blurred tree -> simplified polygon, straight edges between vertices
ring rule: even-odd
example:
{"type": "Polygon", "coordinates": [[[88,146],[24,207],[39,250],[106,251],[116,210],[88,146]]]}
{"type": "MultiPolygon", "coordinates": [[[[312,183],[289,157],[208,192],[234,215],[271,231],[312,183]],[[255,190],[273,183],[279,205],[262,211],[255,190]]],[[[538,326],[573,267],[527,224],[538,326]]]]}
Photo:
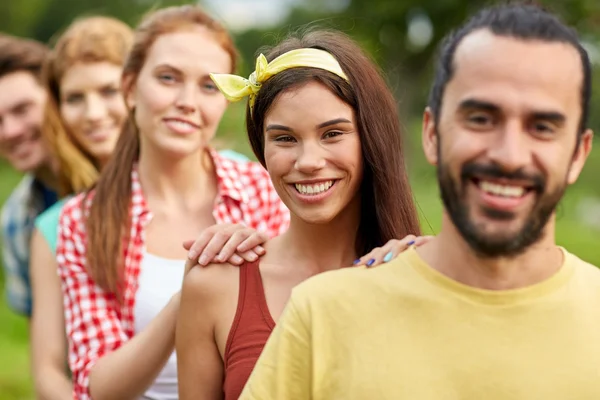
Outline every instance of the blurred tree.
{"type": "MultiPolygon", "coordinates": [[[[472,12],[481,7],[499,1],[466,0],[296,0],[288,2],[295,5],[285,22],[278,28],[256,28],[236,34],[236,40],[243,59],[240,72],[247,75],[253,68],[256,52],[260,47],[276,43],[291,30],[306,26],[321,26],[339,29],[349,34],[363,46],[381,66],[401,105],[400,109],[404,116],[420,114],[425,103],[431,78],[432,58],[439,41],[448,31],[462,22],[472,12]]],[[[0,26],[3,31],[46,41],[69,24],[75,18],[83,15],[100,14],[114,16],[132,25],[136,24],[144,13],[151,9],[169,5],[191,3],[189,0],[0,0],[0,26]]],[[[543,4],[556,11],[570,24],[577,28],[596,62],[595,75],[600,80],[600,0],[538,0],[543,4]]],[[[592,126],[600,133],[600,114],[592,113],[592,126]]],[[[600,107],[600,93],[595,92],[593,102],[594,108],[600,107]]]]}
{"type": "Polygon", "coordinates": [[[131,25],[135,25],[146,12],[151,9],[176,4],[189,4],[191,1],[177,0],[43,0],[5,0],[0,2],[0,24],[1,30],[11,34],[30,37],[46,42],[63,29],[75,18],[80,16],[97,15],[104,15],[116,17],[131,25]]]}
{"type": "MultiPolygon", "coordinates": [[[[297,3],[284,24],[279,29],[252,29],[237,36],[237,42],[244,59],[252,62],[260,46],[273,44],[290,31],[299,27],[316,26],[336,28],[349,34],[362,45],[381,66],[400,103],[401,112],[406,115],[420,114],[425,104],[432,73],[432,59],[438,44],[443,36],[466,19],[469,14],[482,7],[500,1],[462,0],[305,0],[297,3]]],[[[562,16],[566,22],[577,28],[595,63],[595,82],[600,81],[600,0],[542,0],[538,2],[562,16]]],[[[592,127],[600,133],[600,115],[592,113],[592,127]]],[[[600,107],[600,93],[596,92],[593,99],[593,108],[600,107]]],[[[249,73],[255,65],[244,64],[243,73],[249,73]]]]}

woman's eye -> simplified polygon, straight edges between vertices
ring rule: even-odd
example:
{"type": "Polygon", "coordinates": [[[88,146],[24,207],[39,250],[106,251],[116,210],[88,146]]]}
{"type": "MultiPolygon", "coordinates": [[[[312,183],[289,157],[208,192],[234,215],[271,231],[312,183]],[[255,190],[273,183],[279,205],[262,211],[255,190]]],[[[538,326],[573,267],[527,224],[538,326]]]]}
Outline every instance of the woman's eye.
{"type": "Polygon", "coordinates": [[[65,102],[69,104],[75,104],[79,103],[83,101],[83,95],[79,94],[71,94],[65,98],[65,102]]]}
{"type": "Polygon", "coordinates": [[[343,133],[338,131],[327,131],[323,136],[324,139],[328,139],[333,138],[338,136],[343,135],[343,133]]]}
{"type": "Polygon", "coordinates": [[[288,135],[282,135],[275,137],[274,141],[279,142],[286,143],[290,143],[295,141],[295,140],[292,136],[288,135]]]}
{"type": "Polygon", "coordinates": [[[210,92],[214,92],[218,91],[218,87],[213,83],[211,82],[203,85],[203,89],[210,92]]]}
{"type": "Polygon", "coordinates": [[[166,73],[163,73],[158,75],[158,79],[162,82],[167,83],[171,83],[175,82],[176,79],[174,75],[166,73]]]}

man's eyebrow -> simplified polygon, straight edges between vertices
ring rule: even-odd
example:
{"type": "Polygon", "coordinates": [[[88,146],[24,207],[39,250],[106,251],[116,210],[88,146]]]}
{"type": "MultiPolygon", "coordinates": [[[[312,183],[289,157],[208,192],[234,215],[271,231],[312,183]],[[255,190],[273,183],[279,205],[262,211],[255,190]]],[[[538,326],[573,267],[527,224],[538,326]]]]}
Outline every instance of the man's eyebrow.
{"type": "Polygon", "coordinates": [[[464,110],[473,109],[486,111],[491,112],[497,112],[500,108],[496,105],[490,102],[473,99],[466,99],[459,104],[459,109],[464,110]]]}
{"type": "Polygon", "coordinates": [[[532,118],[536,120],[543,120],[552,122],[556,124],[561,125],[566,121],[566,116],[560,112],[550,111],[537,111],[532,113],[532,118]]]}

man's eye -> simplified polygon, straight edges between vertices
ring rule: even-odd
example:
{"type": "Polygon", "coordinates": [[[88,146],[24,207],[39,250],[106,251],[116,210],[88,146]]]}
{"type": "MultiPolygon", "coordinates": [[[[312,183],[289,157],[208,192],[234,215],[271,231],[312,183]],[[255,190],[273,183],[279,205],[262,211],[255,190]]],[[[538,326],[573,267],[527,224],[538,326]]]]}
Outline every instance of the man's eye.
{"type": "Polygon", "coordinates": [[[490,122],[491,118],[490,118],[486,115],[471,115],[473,116],[469,116],[468,121],[473,124],[480,125],[484,125],[490,122]]]}

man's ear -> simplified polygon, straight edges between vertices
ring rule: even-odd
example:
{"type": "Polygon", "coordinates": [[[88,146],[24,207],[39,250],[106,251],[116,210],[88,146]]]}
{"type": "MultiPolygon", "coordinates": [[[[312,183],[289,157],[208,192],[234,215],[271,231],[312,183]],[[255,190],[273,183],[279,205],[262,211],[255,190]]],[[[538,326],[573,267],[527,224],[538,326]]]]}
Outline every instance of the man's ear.
{"type": "Polygon", "coordinates": [[[593,138],[593,132],[591,129],[587,129],[584,133],[579,140],[578,146],[574,154],[569,171],[567,177],[567,182],[569,185],[576,182],[581,172],[590,153],[592,148],[593,138]]]}
{"type": "Polygon", "coordinates": [[[422,131],[422,143],[425,156],[428,162],[432,165],[438,166],[438,139],[436,123],[432,110],[427,106],[423,114],[422,131]]]}

